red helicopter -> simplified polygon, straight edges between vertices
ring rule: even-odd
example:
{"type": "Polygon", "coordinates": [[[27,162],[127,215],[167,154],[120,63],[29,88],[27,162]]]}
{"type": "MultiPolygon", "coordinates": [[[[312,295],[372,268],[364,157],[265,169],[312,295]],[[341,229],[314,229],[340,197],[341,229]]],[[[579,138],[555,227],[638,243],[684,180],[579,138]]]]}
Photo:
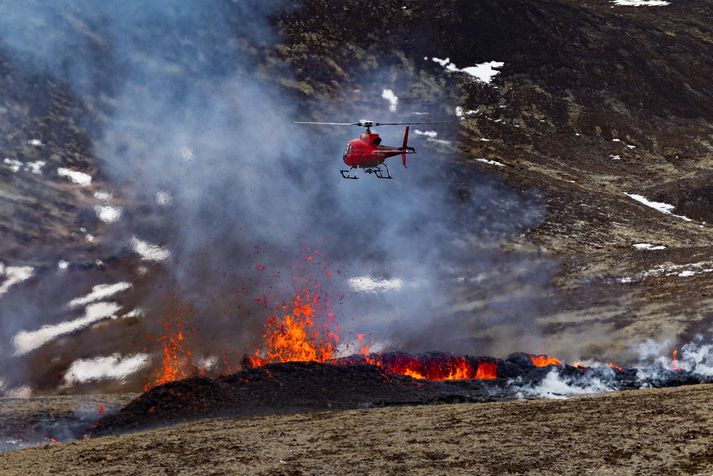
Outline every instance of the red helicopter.
{"type": "Polygon", "coordinates": [[[427,122],[393,123],[377,122],[363,119],[353,123],[309,122],[294,121],[298,124],[346,126],[358,126],[366,128],[365,132],[361,134],[359,138],[348,141],[343,157],[344,163],[351,168],[339,170],[344,179],[357,179],[357,170],[362,168],[366,174],[374,174],[378,179],[393,179],[385,162],[387,158],[401,155],[403,165],[406,169],[407,164],[406,155],[415,153],[415,148],[408,146],[409,126],[413,124],[437,124],[443,122],[427,122]],[[406,125],[402,146],[401,147],[381,145],[381,139],[379,135],[371,132],[371,128],[385,125],[406,125]]]}

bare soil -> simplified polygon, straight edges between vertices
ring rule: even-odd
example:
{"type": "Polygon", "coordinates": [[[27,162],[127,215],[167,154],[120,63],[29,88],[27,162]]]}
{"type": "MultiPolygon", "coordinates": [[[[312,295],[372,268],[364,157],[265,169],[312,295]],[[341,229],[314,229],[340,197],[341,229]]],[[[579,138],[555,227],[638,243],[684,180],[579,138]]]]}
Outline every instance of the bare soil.
{"type": "Polygon", "coordinates": [[[0,473],[7,475],[48,474],[92,475],[97,474],[495,474],[699,474],[713,472],[713,414],[709,411],[713,400],[713,385],[636,391],[569,400],[415,406],[211,420],[145,432],[87,440],[0,454],[0,473]]]}

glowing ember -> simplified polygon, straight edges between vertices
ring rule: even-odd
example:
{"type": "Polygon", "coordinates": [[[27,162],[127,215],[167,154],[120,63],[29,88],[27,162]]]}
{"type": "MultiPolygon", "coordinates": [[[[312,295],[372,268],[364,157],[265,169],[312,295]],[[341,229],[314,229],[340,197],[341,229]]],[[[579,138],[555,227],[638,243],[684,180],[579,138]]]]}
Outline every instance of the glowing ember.
{"type": "Polygon", "coordinates": [[[319,295],[307,291],[302,295],[296,296],[290,306],[281,306],[286,313],[280,317],[272,316],[268,319],[263,336],[263,347],[254,353],[256,357],[265,363],[300,361],[310,361],[323,362],[334,357],[336,347],[339,341],[337,333],[331,329],[333,322],[333,315],[329,312],[326,319],[320,319],[318,313],[322,308],[319,295]]]}
{"type": "Polygon", "coordinates": [[[530,355],[530,359],[536,367],[544,367],[552,365],[555,366],[560,366],[560,361],[553,357],[546,355],[530,355]]]}
{"type": "Polygon", "coordinates": [[[677,358],[677,350],[673,350],[672,354],[672,358],[671,362],[672,366],[672,369],[678,371],[678,370],[682,370],[679,366],[677,358]]]}
{"type": "Polygon", "coordinates": [[[608,366],[616,371],[624,372],[624,368],[616,364],[610,362],[610,363],[607,364],[608,366]]]}
{"type": "Polygon", "coordinates": [[[365,338],[363,333],[356,334],[359,341],[363,346],[360,350],[360,354],[363,355],[367,355],[369,352],[370,347],[369,344],[365,343],[365,338]]]}

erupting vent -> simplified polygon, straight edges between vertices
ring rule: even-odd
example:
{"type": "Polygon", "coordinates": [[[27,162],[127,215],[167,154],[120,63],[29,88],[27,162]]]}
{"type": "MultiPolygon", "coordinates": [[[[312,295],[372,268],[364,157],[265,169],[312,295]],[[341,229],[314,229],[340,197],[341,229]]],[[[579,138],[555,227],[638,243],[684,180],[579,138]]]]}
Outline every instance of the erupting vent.
{"type": "Polygon", "coordinates": [[[562,363],[558,359],[547,355],[531,355],[530,358],[533,364],[537,367],[558,366],[562,363]]]}
{"type": "Polygon", "coordinates": [[[255,354],[255,362],[271,363],[300,361],[307,361],[324,362],[334,357],[336,347],[339,341],[339,337],[334,327],[334,316],[324,306],[318,294],[307,291],[302,295],[296,296],[290,306],[283,306],[284,313],[281,317],[273,316],[269,317],[263,336],[263,345],[255,354]]]}
{"type": "Polygon", "coordinates": [[[161,367],[152,374],[150,381],[145,384],[144,389],[147,390],[155,386],[189,377],[201,373],[193,364],[192,353],[186,341],[186,331],[184,322],[180,318],[177,317],[164,321],[164,333],[160,338],[162,345],[162,357],[161,367]]]}

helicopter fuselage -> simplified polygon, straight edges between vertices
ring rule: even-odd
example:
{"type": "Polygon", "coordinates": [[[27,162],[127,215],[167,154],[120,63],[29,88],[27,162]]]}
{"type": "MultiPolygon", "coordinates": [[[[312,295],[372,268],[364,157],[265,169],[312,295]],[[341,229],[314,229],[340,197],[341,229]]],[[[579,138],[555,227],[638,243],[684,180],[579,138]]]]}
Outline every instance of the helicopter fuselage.
{"type": "Polygon", "coordinates": [[[365,132],[359,138],[348,141],[343,157],[344,163],[351,168],[359,168],[366,169],[378,167],[381,164],[388,158],[405,154],[410,154],[416,152],[410,147],[387,146],[381,145],[381,139],[378,133],[365,132]]]}

